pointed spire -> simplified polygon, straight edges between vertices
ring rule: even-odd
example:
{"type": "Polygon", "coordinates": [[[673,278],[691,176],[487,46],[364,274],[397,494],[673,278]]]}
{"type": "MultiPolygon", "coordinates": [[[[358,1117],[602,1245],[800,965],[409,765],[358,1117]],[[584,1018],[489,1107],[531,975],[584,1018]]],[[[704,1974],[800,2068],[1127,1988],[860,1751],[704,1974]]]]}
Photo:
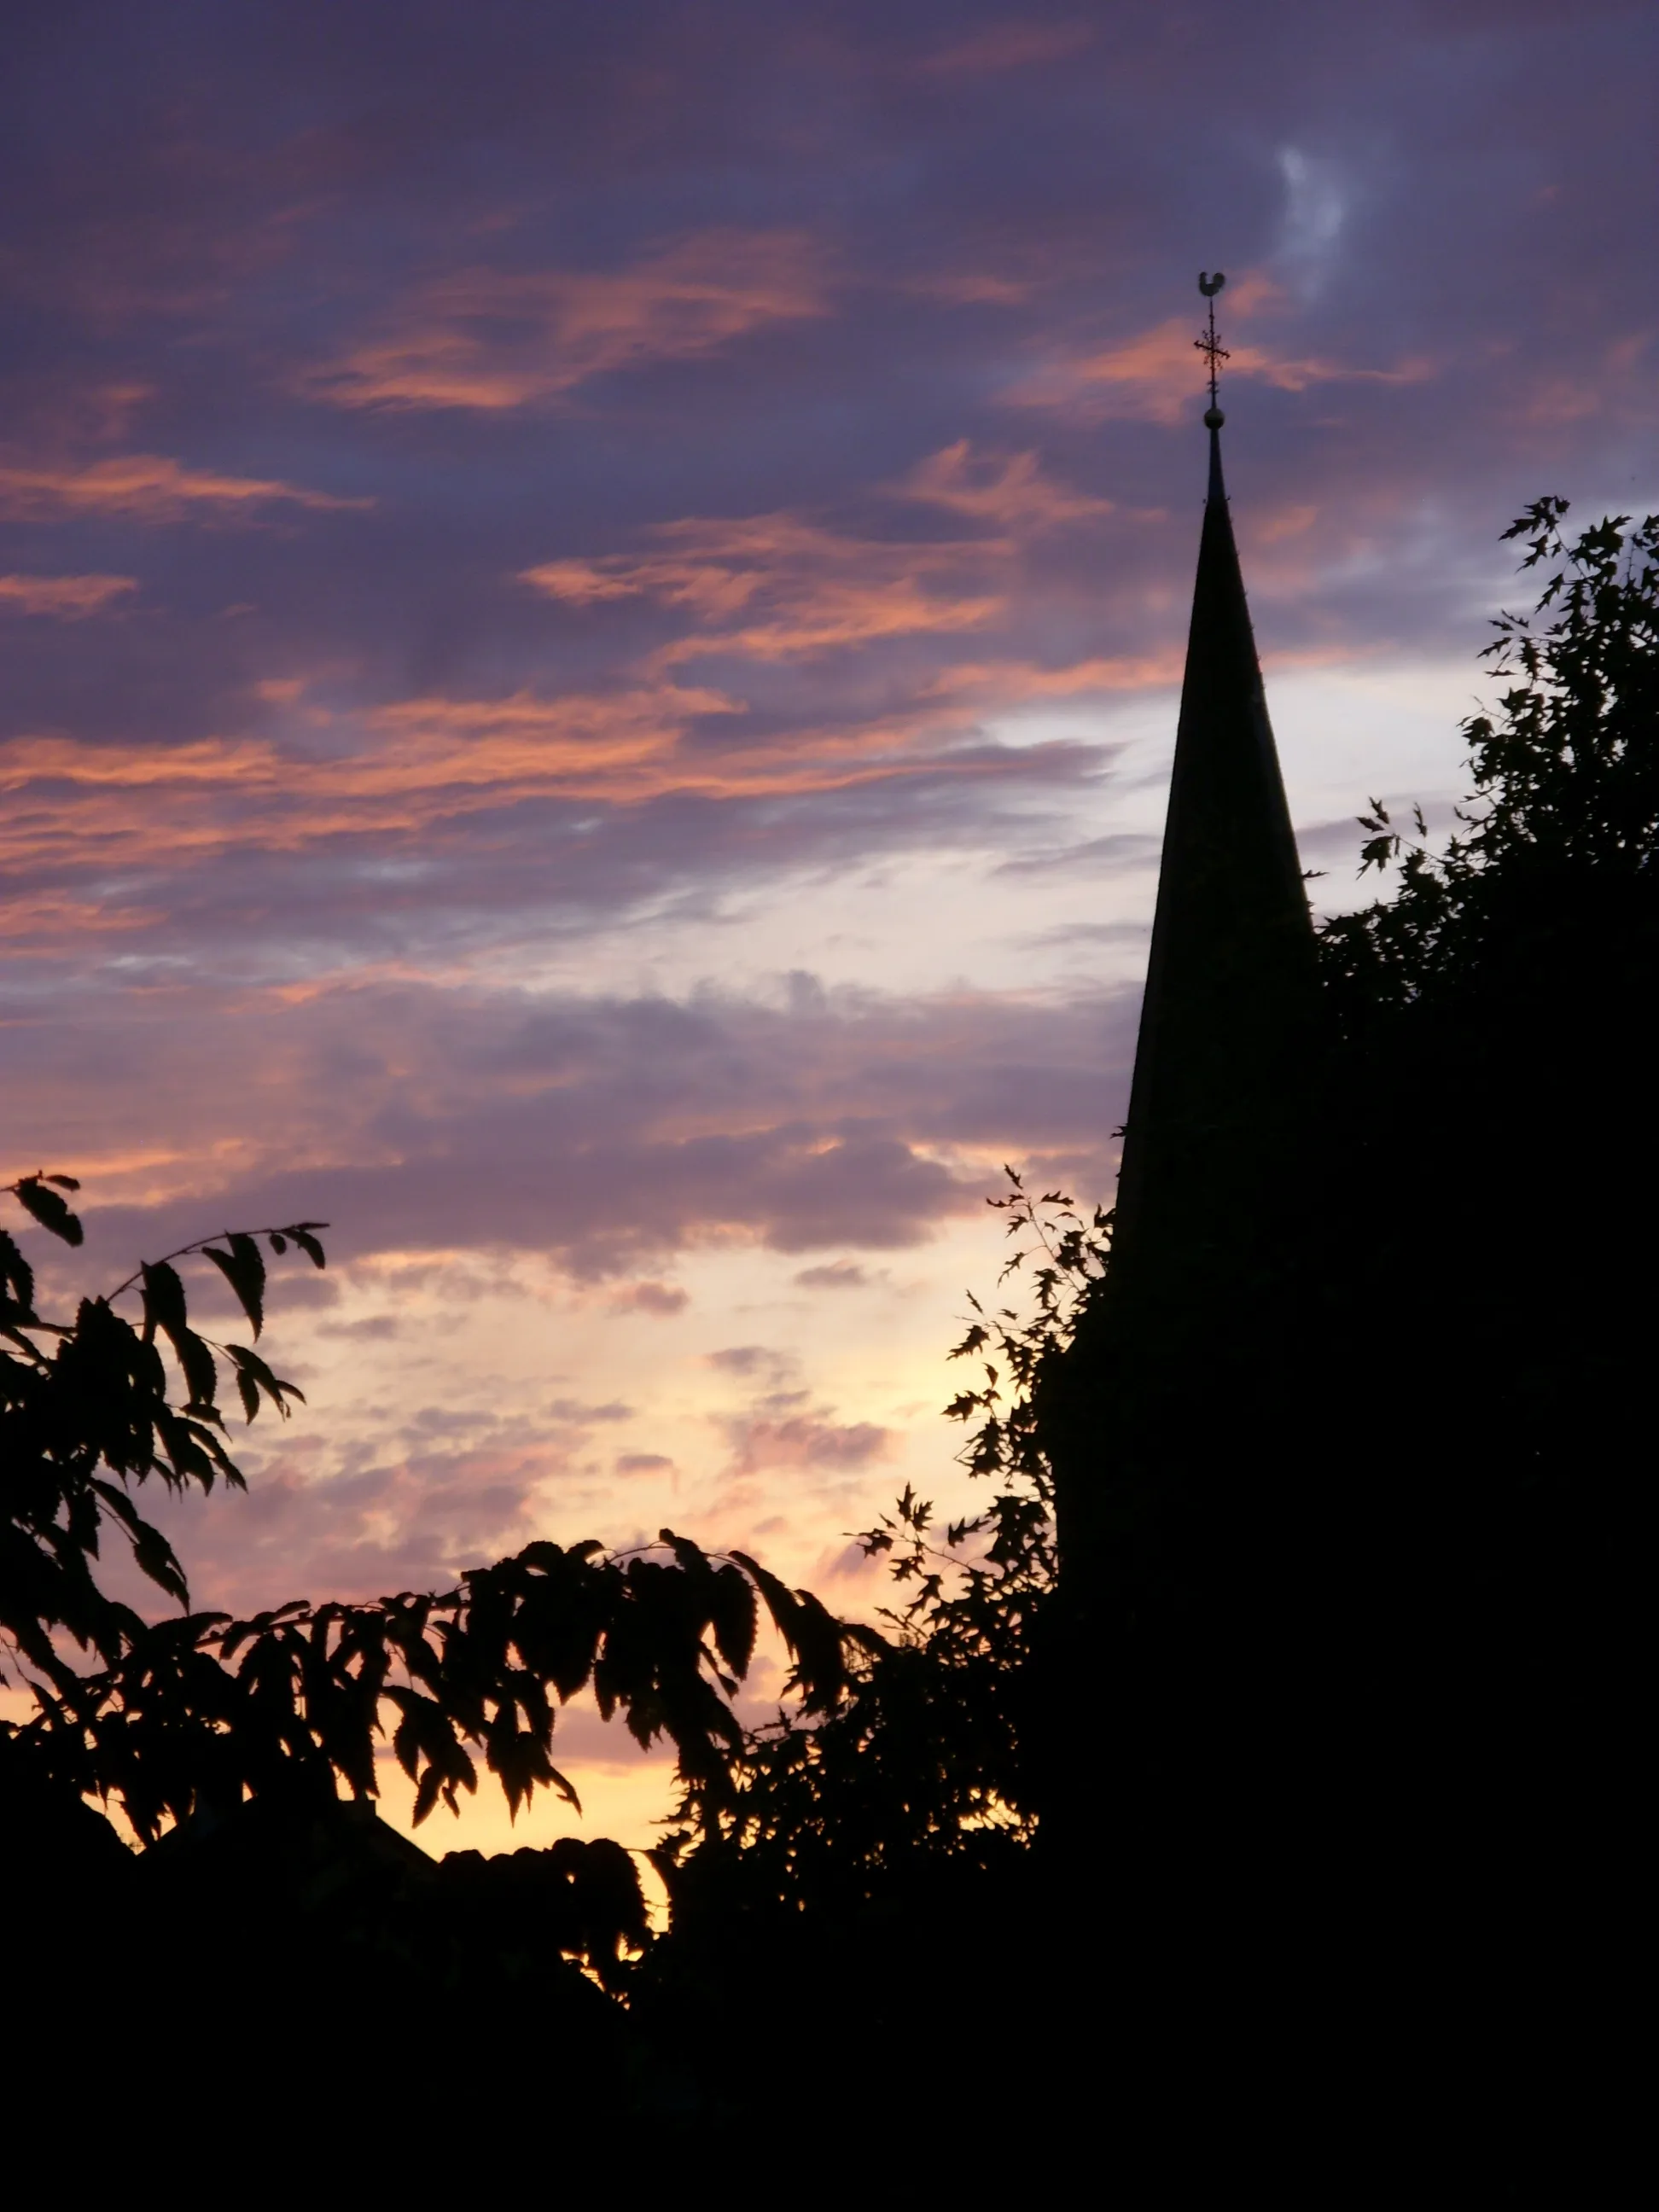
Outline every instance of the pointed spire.
{"type": "MultiPolygon", "coordinates": [[[[1292,1410],[1256,1391],[1258,1336],[1237,1322],[1264,1295],[1282,1299],[1296,1237],[1278,1233],[1300,1210],[1295,1152],[1320,1004],[1313,933],[1259,669],[1223,477],[1215,371],[1222,360],[1212,313],[1202,347],[1211,368],[1209,472],[1152,936],[1109,1270],[1066,1352],[1038,1378],[1039,1433],[1053,1468],[1060,1578],[1044,1665],[1056,1722],[1048,1759],[1051,1830],[1083,1881],[1131,1834],[1125,1895],[1156,1870],[1182,1923],[1214,1873],[1202,1856],[1231,1813],[1214,1761],[1225,1674],[1247,1656],[1226,1582],[1240,1512],[1252,1510],[1249,1470],[1293,1450],[1292,1410]],[[1102,1681],[1114,1686],[1103,1726],[1102,1681]]],[[[1221,278],[1201,280],[1212,301],[1221,278]]]]}
{"type": "Polygon", "coordinates": [[[1224,279],[1200,279],[1211,304],[1209,331],[1198,342],[1210,366],[1210,466],[1154,925],[1119,1190],[1112,1302],[1160,1300],[1160,1290],[1189,1299],[1208,1279],[1218,1291],[1268,1203],[1273,1143],[1315,1014],[1317,988],[1311,921],[1267,711],[1223,478],[1216,371],[1226,351],[1215,341],[1213,298],[1224,279]]]}

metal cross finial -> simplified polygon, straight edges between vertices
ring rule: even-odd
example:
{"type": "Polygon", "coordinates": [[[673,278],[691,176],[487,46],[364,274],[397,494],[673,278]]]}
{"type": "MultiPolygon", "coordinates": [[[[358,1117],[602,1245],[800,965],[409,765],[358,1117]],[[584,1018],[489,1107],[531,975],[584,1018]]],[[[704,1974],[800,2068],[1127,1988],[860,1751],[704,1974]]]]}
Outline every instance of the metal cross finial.
{"type": "Polygon", "coordinates": [[[1208,303],[1207,331],[1194,341],[1195,347],[1206,356],[1208,369],[1210,404],[1204,418],[1206,427],[1217,430],[1225,420],[1218,401],[1218,364],[1231,357],[1228,349],[1219,343],[1215,326],[1214,298],[1226,282],[1224,272],[1217,271],[1212,275],[1202,271],[1198,278],[1199,289],[1208,303]]]}

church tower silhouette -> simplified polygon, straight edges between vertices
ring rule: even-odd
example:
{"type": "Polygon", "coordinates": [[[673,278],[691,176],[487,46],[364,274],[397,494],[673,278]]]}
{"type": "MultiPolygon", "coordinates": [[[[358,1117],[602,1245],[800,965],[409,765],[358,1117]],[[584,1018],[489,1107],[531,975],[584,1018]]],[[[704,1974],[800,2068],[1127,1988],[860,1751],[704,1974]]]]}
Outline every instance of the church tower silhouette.
{"type": "MultiPolygon", "coordinates": [[[[1038,1379],[1037,1423],[1053,1473],[1060,1571],[1034,1635],[1024,1729],[1037,1813],[1039,1923],[1054,1956],[1051,2005],[1067,2020],[1058,2106],[1085,2112],[1104,2145],[1141,2128],[1158,2152],[1207,2137],[1231,2172],[1249,2127],[1268,2115],[1277,2155],[1328,2136],[1363,2164],[1384,2141],[1462,2145],[1477,2195],[1505,2165],[1533,2195],[1538,2122],[1571,2110],[1578,2080],[1623,2081],[1629,2048],[1607,1973],[1637,1925],[1641,1657],[1652,1301],[1631,1291],[1632,1217],[1645,1198],[1646,1037],[1630,1009],[1651,999],[1656,927],[1650,867],[1638,904],[1595,863],[1498,857],[1443,977],[1340,1034],[1330,1015],[1265,697],[1221,467],[1222,413],[1211,385],[1209,471],[1154,921],[1109,1260],[1067,1346],[1038,1379]],[[1539,1109],[1540,1009],[1576,1040],[1539,1109]],[[1574,1167],[1547,1204],[1530,1203],[1540,1129],[1574,1167]]],[[[1601,2112],[1561,2130],[1577,2161],[1601,2112]]]]}
{"type": "MultiPolygon", "coordinates": [[[[1307,1194],[1301,1159],[1317,1069],[1322,990],[1311,919],[1267,704],[1223,477],[1213,313],[1218,276],[1200,280],[1210,301],[1209,467],[1158,890],[1109,1257],[1068,1346],[1037,1382],[1038,1425],[1054,1478],[1059,1573],[1053,1604],[1036,1629],[1028,1740],[1041,1830],[1055,1893],[1075,1901],[1073,1966],[1082,1985],[1112,1998],[1113,2061],[1151,2088],[1161,2079],[1154,2053],[1188,2047],[1187,1993],[1249,1987],[1263,1966],[1249,1945],[1283,1906],[1279,1818],[1310,1734],[1284,1686],[1296,1664],[1294,1591],[1309,1554],[1292,1510],[1302,1472],[1297,1414],[1270,1345],[1303,1309],[1307,1194]]],[[[1091,2059],[1079,2044],[1074,2094],[1091,2094],[1091,2059]]]]}
{"type": "Polygon", "coordinates": [[[1219,434],[1224,418],[1214,398],[1213,292],[1211,295],[1212,401],[1207,414],[1209,471],[1156,908],[1115,1218],[1113,1301],[1182,1298],[1234,1267],[1260,1225],[1261,1170],[1317,996],[1313,932],[1256,653],[1223,476],[1219,434]]]}
{"type": "Polygon", "coordinates": [[[1200,279],[1211,304],[1208,333],[1197,342],[1210,362],[1209,468],[1154,918],[1108,1272],[1043,1393],[1043,1424],[1054,1475],[1066,1635],[1091,1645],[1133,1616],[1151,1624],[1137,1591],[1165,1583],[1168,1560],[1204,1550],[1221,1467],[1238,1472],[1269,1443],[1243,1409],[1253,1393],[1239,1346],[1239,1314],[1279,1283],[1296,1206],[1296,1128],[1305,1105],[1322,995],[1312,924],[1266,700],[1223,474],[1213,300],[1223,277],[1200,279]]]}

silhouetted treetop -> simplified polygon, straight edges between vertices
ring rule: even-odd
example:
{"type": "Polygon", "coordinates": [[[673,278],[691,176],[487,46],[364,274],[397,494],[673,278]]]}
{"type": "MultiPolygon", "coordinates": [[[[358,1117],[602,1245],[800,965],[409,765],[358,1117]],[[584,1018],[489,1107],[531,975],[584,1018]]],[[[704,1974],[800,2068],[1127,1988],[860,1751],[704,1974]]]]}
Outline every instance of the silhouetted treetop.
{"type": "Polygon", "coordinates": [[[1482,656],[1508,684],[1493,708],[1464,721],[1474,789],[1457,813],[1458,830],[1437,852],[1430,846],[1420,812],[1408,838],[1373,801],[1361,872],[1399,863],[1401,878],[1393,897],[1326,923],[1321,939],[1323,969],[1342,1018],[1362,1023],[1425,992],[1472,983],[1492,942],[1545,924],[1551,899],[1568,901],[1589,876],[1650,880],[1659,850],[1659,516],[1607,518],[1569,541],[1560,529],[1569,502],[1549,496],[1534,502],[1503,535],[1528,541],[1525,570],[1555,563],[1532,615],[1501,614],[1482,656]]]}

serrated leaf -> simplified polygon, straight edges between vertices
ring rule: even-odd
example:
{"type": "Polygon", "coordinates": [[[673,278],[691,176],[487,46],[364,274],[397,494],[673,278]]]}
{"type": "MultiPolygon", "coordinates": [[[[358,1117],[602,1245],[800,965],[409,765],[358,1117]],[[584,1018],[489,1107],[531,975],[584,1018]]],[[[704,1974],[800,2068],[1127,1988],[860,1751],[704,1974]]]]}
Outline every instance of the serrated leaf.
{"type": "MultiPolygon", "coordinates": [[[[211,1489],[216,1473],[215,1460],[203,1446],[206,1433],[195,1423],[175,1413],[169,1408],[157,1406],[154,1415],[155,1428],[176,1479],[196,1479],[206,1491],[211,1489]]],[[[240,1486],[240,1475],[231,1468],[231,1476],[240,1486]]]]}
{"type": "Polygon", "coordinates": [[[757,1612],[753,1586],[737,1567],[726,1565],[715,1571],[711,1604],[715,1644],[722,1658],[737,1677],[745,1676],[753,1655],[757,1624],[757,1612]]]}
{"type": "Polygon", "coordinates": [[[266,1279],[264,1260],[252,1237],[237,1232],[228,1237],[228,1251],[210,1245],[204,1248],[205,1255],[222,1273],[250,1320],[256,1340],[261,1332],[263,1322],[263,1298],[266,1279]]]}
{"type": "Polygon", "coordinates": [[[135,1560],[143,1573],[181,1604],[188,1604],[188,1589],[182,1567],[167,1539],[151,1525],[143,1520],[125,1492],[104,1480],[95,1480],[93,1486],[126,1529],[135,1560]]]}
{"type": "Polygon", "coordinates": [[[289,1225],[284,1231],[310,1258],[316,1267],[324,1268],[326,1263],[323,1248],[311,1231],[329,1225],[323,1223],[304,1223],[289,1225]]]}
{"type": "Polygon", "coordinates": [[[779,1579],[743,1551],[735,1551],[732,1556],[754,1583],[766,1604],[773,1622],[793,1654],[795,1648],[795,1629],[800,1608],[798,1599],[779,1579]]]}
{"type": "Polygon", "coordinates": [[[182,1328],[168,1332],[172,1346],[185,1381],[191,1410],[204,1412],[213,1408],[216,1395],[216,1366],[210,1346],[194,1332],[182,1328]]]}
{"type": "Polygon", "coordinates": [[[187,1328],[187,1306],[183,1284],[175,1269],[166,1261],[153,1264],[144,1263],[141,1268],[141,1293],[144,1305],[146,1340],[152,1340],[158,1328],[170,1336],[187,1328]]]}
{"type": "Polygon", "coordinates": [[[83,1241],[83,1229],[77,1217],[71,1212],[55,1189],[38,1175],[22,1177],[12,1187],[21,1204],[37,1223],[71,1246],[79,1246],[83,1241]]]}

